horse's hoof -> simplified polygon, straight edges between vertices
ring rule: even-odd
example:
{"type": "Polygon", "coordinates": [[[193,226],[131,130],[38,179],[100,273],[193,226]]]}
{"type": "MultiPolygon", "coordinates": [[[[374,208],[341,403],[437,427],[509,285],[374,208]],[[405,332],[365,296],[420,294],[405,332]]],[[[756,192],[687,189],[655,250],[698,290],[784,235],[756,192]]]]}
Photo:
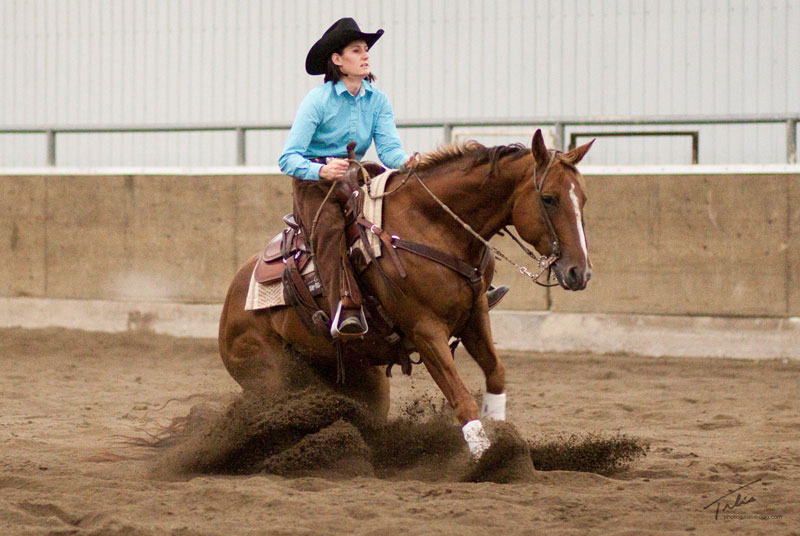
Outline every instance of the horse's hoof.
{"type": "Polygon", "coordinates": [[[462,479],[468,482],[494,482],[498,483],[529,482],[533,481],[536,475],[529,446],[513,426],[505,422],[493,422],[489,427],[492,439],[492,446],[482,454],[481,458],[474,461],[462,479]]]}
{"type": "Polygon", "coordinates": [[[475,460],[480,459],[483,454],[491,445],[488,437],[486,434],[481,421],[477,420],[470,421],[462,427],[462,431],[469,448],[470,453],[475,460]]]}

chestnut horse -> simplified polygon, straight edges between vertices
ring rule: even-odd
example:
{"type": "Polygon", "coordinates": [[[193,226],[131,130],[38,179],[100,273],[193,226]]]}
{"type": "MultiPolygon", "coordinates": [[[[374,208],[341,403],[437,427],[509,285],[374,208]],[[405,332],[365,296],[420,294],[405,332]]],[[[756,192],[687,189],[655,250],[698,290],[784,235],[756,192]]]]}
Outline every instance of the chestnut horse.
{"type": "MultiPolygon", "coordinates": [[[[547,150],[540,130],[536,131],[530,149],[517,145],[487,148],[475,142],[441,148],[418,159],[407,172],[394,174],[385,189],[394,193],[384,198],[383,227],[389,234],[430,246],[478,267],[486,246],[441,206],[445,205],[486,241],[507,226],[513,225],[522,239],[556,262],[551,266],[561,287],[570,290],[583,290],[592,274],[584,231],[583,208],[586,199],[583,180],[575,165],[584,157],[592,142],[565,153],[547,150]]],[[[377,299],[414,348],[464,427],[464,435],[473,456],[479,457],[490,444],[478,417],[505,419],[505,368],[494,348],[485,291],[493,278],[494,260],[486,268],[477,292],[465,278],[441,264],[397,248],[397,252],[408,275],[403,278],[387,254],[377,259],[392,284],[371,263],[359,278],[362,286],[377,299]],[[487,378],[482,413],[458,374],[448,342],[453,335],[460,338],[487,378]]],[[[361,401],[376,417],[386,419],[389,407],[389,381],[381,368],[363,363],[392,363],[389,345],[379,338],[348,344],[344,362],[347,369],[347,382],[336,384],[337,354],[331,340],[309,331],[293,306],[245,312],[244,303],[256,256],[240,269],[229,288],[220,322],[219,343],[222,359],[229,373],[245,389],[286,389],[290,355],[300,354],[333,389],[361,401]]]]}

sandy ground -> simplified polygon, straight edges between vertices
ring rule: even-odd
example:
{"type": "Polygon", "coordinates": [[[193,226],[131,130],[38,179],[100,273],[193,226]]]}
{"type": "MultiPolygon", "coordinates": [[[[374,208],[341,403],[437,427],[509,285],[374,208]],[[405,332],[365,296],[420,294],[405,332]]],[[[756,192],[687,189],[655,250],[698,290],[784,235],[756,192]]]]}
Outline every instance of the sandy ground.
{"type": "MultiPolygon", "coordinates": [[[[532,481],[507,484],[394,479],[208,475],[179,479],[156,478],[152,472],[156,453],[119,442],[120,437],[146,437],[144,432],[185,414],[204,399],[239,391],[222,367],[214,340],[180,339],[143,333],[115,335],[77,331],[0,329],[0,534],[588,534],[800,534],[799,362],[650,358],[580,354],[507,354],[509,419],[525,439],[591,432],[606,434],[620,432],[650,442],[650,452],[627,469],[609,476],[569,471],[538,471],[532,481]]],[[[408,379],[396,374],[392,382],[394,408],[436,389],[422,366],[408,379]]],[[[466,355],[458,354],[458,364],[468,386],[476,391],[482,387],[480,373],[466,355]]]]}

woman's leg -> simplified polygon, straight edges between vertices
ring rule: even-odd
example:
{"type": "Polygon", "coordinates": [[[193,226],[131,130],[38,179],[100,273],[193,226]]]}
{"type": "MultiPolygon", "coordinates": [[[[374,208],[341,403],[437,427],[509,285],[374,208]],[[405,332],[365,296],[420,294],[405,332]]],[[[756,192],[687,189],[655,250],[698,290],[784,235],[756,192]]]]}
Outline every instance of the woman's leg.
{"type": "Polygon", "coordinates": [[[341,208],[333,195],[327,196],[332,183],[313,181],[307,181],[294,178],[294,212],[308,238],[314,239],[311,245],[315,255],[316,266],[329,307],[329,313],[332,319],[339,308],[340,302],[344,302],[337,326],[332,326],[345,335],[359,335],[366,331],[366,325],[361,325],[360,308],[348,299],[347,293],[342,291],[343,271],[342,262],[348,262],[345,255],[344,218],[341,208]]]}

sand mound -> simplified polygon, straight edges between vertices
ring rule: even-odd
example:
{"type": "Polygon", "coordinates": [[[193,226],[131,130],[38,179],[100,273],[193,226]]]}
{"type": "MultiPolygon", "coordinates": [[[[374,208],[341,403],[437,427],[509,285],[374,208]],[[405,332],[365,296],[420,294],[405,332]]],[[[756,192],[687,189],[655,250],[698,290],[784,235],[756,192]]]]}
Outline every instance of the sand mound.
{"type": "Polygon", "coordinates": [[[610,437],[591,434],[563,436],[554,439],[544,438],[529,442],[530,455],[536,468],[543,471],[562,470],[596,473],[606,475],[625,469],[634,461],[648,452],[650,446],[646,441],[620,434],[610,437]]]}
{"type": "MultiPolygon", "coordinates": [[[[214,412],[212,408],[204,407],[202,411],[194,411],[194,418],[180,420],[178,425],[169,427],[165,436],[159,437],[159,443],[169,447],[157,467],[157,473],[197,474],[201,473],[238,474],[250,474],[264,471],[285,474],[318,466],[320,457],[310,446],[316,444],[310,437],[340,421],[358,424],[360,428],[367,426],[364,410],[351,400],[334,394],[310,389],[288,393],[280,398],[273,395],[250,392],[242,395],[221,412],[214,412]],[[287,459],[286,468],[273,459],[273,455],[287,459]],[[308,457],[306,464],[299,457],[304,451],[308,457]],[[296,444],[307,438],[307,444],[301,448],[296,444]],[[284,451],[293,447],[296,452],[292,456],[284,451]]],[[[337,445],[343,446],[352,443],[343,439],[335,441],[337,445]]],[[[326,455],[332,462],[335,449],[326,455]]],[[[324,437],[333,438],[330,431],[324,437]]]]}
{"type": "Polygon", "coordinates": [[[534,466],[528,445],[518,432],[514,426],[506,422],[491,423],[488,432],[493,445],[484,454],[475,466],[466,476],[464,480],[474,482],[490,481],[500,483],[508,483],[534,480],[534,466]]]}
{"type": "Polygon", "coordinates": [[[470,459],[460,429],[447,408],[433,404],[429,398],[415,399],[404,408],[399,418],[382,424],[371,421],[363,407],[351,399],[316,387],[280,396],[249,392],[241,395],[225,408],[206,403],[193,407],[188,416],[178,418],[150,443],[160,451],[154,472],[162,478],[172,478],[200,474],[248,474],[265,473],[289,476],[353,477],[364,476],[402,480],[490,482],[505,483],[531,481],[535,476],[534,469],[586,471],[606,474],[624,467],[646,452],[642,442],[622,436],[607,438],[595,435],[560,438],[554,441],[527,442],[509,422],[489,422],[486,427],[493,445],[477,463],[470,459]]]}

